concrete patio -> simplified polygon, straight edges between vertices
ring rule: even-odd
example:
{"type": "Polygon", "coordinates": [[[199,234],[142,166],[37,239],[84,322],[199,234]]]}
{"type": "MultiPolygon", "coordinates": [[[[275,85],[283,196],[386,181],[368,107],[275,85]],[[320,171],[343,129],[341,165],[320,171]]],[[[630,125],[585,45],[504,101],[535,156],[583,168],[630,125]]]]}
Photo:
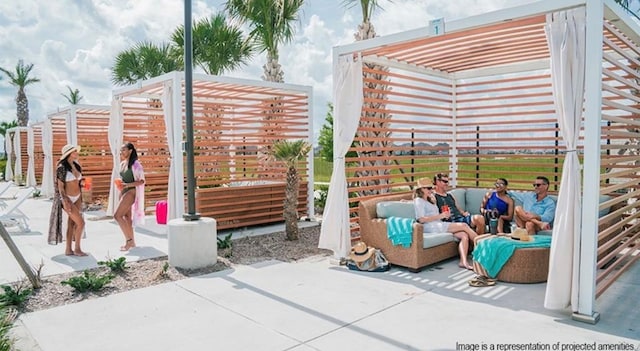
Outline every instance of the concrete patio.
{"type": "MultiPolygon", "coordinates": [[[[466,283],[474,273],[458,268],[456,260],[443,261],[416,274],[397,268],[384,273],[363,273],[350,271],[343,267],[332,265],[328,257],[313,257],[297,263],[270,261],[248,266],[236,266],[232,269],[45,310],[19,315],[14,332],[20,350],[276,350],[337,350],[346,349],[387,350],[452,350],[487,349],[510,346],[529,350],[558,349],[572,350],[604,345],[618,347],[619,351],[640,349],[640,315],[635,307],[640,286],[640,267],[636,264],[596,301],[597,310],[602,314],[600,322],[595,325],[572,321],[569,311],[551,311],[543,308],[545,284],[528,285],[499,283],[495,287],[473,288],[466,283]]],[[[103,213],[87,213],[87,237],[82,248],[91,255],[83,258],[63,256],[64,246],[49,246],[46,241],[50,201],[43,199],[28,199],[21,208],[30,216],[31,233],[20,233],[9,227],[12,237],[30,264],[44,263],[43,274],[49,275],[95,267],[98,260],[120,256],[118,249],[124,240],[117,226],[111,219],[99,219],[103,213]]],[[[150,217],[146,226],[137,229],[138,248],[126,254],[128,261],[167,255],[166,231],[150,217]]],[[[0,246],[0,284],[18,280],[24,275],[3,242],[0,246]]],[[[244,230],[243,235],[282,230],[281,226],[244,230]]]]}

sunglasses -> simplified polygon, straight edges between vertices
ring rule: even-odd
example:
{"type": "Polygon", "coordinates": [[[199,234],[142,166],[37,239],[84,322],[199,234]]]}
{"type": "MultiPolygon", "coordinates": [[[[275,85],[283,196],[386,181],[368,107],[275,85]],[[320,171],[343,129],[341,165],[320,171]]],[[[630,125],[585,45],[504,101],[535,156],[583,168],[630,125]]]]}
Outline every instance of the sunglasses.
{"type": "Polygon", "coordinates": [[[541,183],[533,183],[532,185],[537,188],[538,187],[539,187],[547,184],[541,183]]]}
{"type": "Polygon", "coordinates": [[[422,187],[422,189],[426,189],[431,191],[433,188],[432,186],[425,186],[427,187],[422,187]]]}
{"type": "Polygon", "coordinates": [[[503,183],[497,182],[494,184],[496,187],[501,187],[506,185],[503,183]]]}
{"type": "Polygon", "coordinates": [[[449,180],[441,179],[437,179],[440,181],[446,184],[450,183],[449,182],[449,180]]]}

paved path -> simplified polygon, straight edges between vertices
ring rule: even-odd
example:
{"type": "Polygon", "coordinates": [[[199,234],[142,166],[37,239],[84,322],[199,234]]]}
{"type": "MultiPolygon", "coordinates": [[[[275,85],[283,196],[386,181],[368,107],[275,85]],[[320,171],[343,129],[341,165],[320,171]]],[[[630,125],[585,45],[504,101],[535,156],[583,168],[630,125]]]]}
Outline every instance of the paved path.
{"type": "MultiPolygon", "coordinates": [[[[486,288],[471,288],[467,283],[473,273],[458,268],[455,259],[431,266],[417,274],[396,268],[384,273],[358,273],[331,264],[328,257],[315,257],[296,263],[271,261],[249,266],[237,266],[229,270],[21,315],[13,331],[21,350],[280,350],[464,350],[496,347],[500,344],[529,345],[529,349],[551,349],[555,344],[569,350],[584,346],[619,345],[640,349],[640,314],[637,308],[637,293],[640,289],[640,265],[636,265],[597,300],[597,309],[602,315],[599,324],[591,325],[571,320],[569,311],[550,311],[543,308],[545,284],[500,284],[486,288]]],[[[117,249],[123,242],[122,236],[113,220],[91,221],[101,214],[88,215],[88,235],[83,248],[92,255],[84,258],[62,256],[64,247],[45,244],[50,201],[30,198],[25,204],[33,232],[20,233],[11,228],[12,236],[31,264],[43,261],[45,274],[55,274],[96,266],[96,261],[121,254],[117,249]]],[[[156,225],[151,221],[137,232],[138,248],[127,254],[129,260],[167,255],[167,241],[163,226],[156,225]]],[[[23,275],[5,246],[0,244],[0,283],[14,281],[23,275]]],[[[244,232],[245,235],[260,234],[264,229],[253,229],[244,232]]]]}

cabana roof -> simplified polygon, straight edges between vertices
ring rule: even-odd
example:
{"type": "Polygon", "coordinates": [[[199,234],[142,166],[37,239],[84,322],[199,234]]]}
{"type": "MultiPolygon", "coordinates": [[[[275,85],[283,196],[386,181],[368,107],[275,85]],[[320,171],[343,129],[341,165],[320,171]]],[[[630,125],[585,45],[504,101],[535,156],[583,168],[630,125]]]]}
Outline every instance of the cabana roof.
{"type": "MultiPolygon", "coordinates": [[[[449,78],[465,78],[534,70],[549,67],[549,51],[545,32],[546,14],[586,4],[584,0],[566,0],[553,2],[545,1],[528,4],[444,23],[444,35],[429,35],[429,27],[426,27],[337,47],[334,52],[338,56],[350,53],[359,53],[365,62],[371,62],[390,67],[399,67],[406,70],[428,71],[431,75],[449,78]]],[[[620,6],[610,1],[605,1],[605,19],[610,23],[615,23],[615,28],[610,25],[605,26],[610,30],[618,28],[633,42],[640,42],[640,37],[629,26],[638,27],[634,22],[624,22],[621,18],[629,19],[620,6]]],[[[624,49],[628,49],[628,44],[616,38],[612,41],[624,49]]],[[[605,37],[614,38],[605,31],[605,37]]]]}

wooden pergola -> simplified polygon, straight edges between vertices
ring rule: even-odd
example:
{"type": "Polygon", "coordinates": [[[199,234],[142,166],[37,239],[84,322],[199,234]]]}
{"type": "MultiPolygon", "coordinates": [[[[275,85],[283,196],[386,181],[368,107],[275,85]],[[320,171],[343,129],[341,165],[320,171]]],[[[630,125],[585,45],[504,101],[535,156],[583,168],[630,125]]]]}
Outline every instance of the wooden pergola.
{"type": "Polygon", "coordinates": [[[610,0],[548,0],[449,22],[435,21],[428,27],[341,46],[334,48],[334,62],[342,76],[334,74],[335,133],[354,136],[352,140],[338,141],[334,149],[338,163],[342,160],[336,150],[355,151],[358,157],[344,157],[344,178],[332,177],[319,246],[333,250],[339,257],[348,252],[350,238],[358,231],[357,207],[348,206],[371,196],[413,188],[416,179],[442,172],[449,174],[453,186],[490,187],[497,177],[508,177],[510,189],[530,189],[531,180],[537,175],[547,175],[559,197],[557,216],[569,233],[555,231],[552,247],[552,272],[563,255],[578,272],[558,279],[551,271],[546,297],[556,298],[548,292],[561,280],[573,282],[571,301],[575,319],[597,321],[598,315],[594,310],[595,299],[638,258],[630,244],[640,238],[638,187],[640,140],[639,104],[640,28],[619,5],[610,0]],[[576,26],[575,35],[564,33],[570,51],[583,35],[582,54],[576,53],[574,59],[558,60],[547,35],[564,18],[569,32],[576,26]],[[562,98],[559,75],[568,74],[580,63],[585,67],[583,73],[568,77],[572,83],[582,76],[585,82],[575,88],[584,98],[562,98]],[[566,106],[577,106],[579,125],[567,126],[561,116],[571,109],[566,106]],[[613,226],[600,225],[621,214],[624,219],[613,226]],[[598,211],[604,208],[614,208],[609,215],[599,218],[598,211]],[[610,195],[612,200],[600,204],[600,195],[610,195]],[[576,143],[565,138],[567,134],[576,136],[576,143]],[[345,194],[358,194],[349,198],[345,194]]]}
{"type": "MultiPolygon", "coordinates": [[[[285,170],[282,165],[266,162],[263,157],[274,141],[286,139],[312,141],[312,92],[311,87],[193,74],[193,98],[194,148],[196,187],[196,209],[201,215],[216,218],[218,229],[235,228],[283,221],[285,170]]],[[[184,211],[186,180],[183,156],[184,124],[184,73],[173,72],[114,91],[110,127],[111,149],[118,148],[124,142],[133,142],[145,170],[145,206],[151,209],[156,201],[168,200],[170,219],[180,217],[184,211]]],[[[299,196],[299,210],[301,215],[313,216],[313,154],[298,169],[303,180],[299,196]]],[[[111,198],[116,195],[112,188],[111,198]]]]}

